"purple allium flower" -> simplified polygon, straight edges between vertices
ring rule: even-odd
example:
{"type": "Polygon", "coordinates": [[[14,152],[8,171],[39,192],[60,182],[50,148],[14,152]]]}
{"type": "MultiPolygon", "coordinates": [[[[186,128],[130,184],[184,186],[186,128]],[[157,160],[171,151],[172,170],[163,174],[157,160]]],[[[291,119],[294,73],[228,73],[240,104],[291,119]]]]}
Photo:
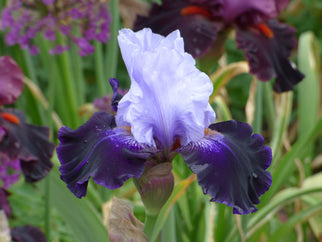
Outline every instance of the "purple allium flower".
{"type": "Polygon", "coordinates": [[[263,1],[251,0],[163,0],[161,5],[153,4],[148,17],[139,16],[136,21],[134,30],[138,30],[148,26],[155,32],[165,36],[176,29],[179,29],[185,41],[185,49],[195,57],[200,57],[206,54],[213,46],[217,45],[217,34],[221,34],[231,27],[236,28],[236,37],[237,47],[243,50],[250,66],[250,72],[255,75],[262,81],[267,81],[272,78],[276,78],[274,89],[277,93],[292,90],[296,84],[302,80],[304,76],[299,70],[292,66],[288,58],[291,52],[296,46],[296,40],[294,36],[295,30],[293,28],[274,20],[286,6],[290,0],[269,0],[263,1]]]}
{"type": "MultiPolygon", "coordinates": [[[[110,189],[118,188],[130,177],[139,178],[143,173],[147,160],[156,160],[160,163],[171,162],[175,154],[180,153],[187,164],[196,175],[204,193],[212,197],[211,201],[216,201],[234,207],[234,213],[244,214],[256,211],[254,204],[260,203],[258,197],[269,189],[271,182],[271,175],[266,170],[270,164],[272,157],[270,148],[263,145],[263,137],[257,134],[253,134],[250,125],[233,120],[214,124],[215,113],[208,102],[209,97],[212,91],[212,84],[208,76],[197,69],[193,57],[184,51],[184,44],[178,30],[165,37],[153,33],[149,28],[135,33],[128,29],[120,30],[118,39],[122,55],[132,83],[130,90],[119,100],[116,117],[107,112],[97,112],[83,125],[75,130],[63,126],[58,133],[60,143],[56,150],[61,163],[60,170],[62,180],[67,183],[67,187],[79,198],[86,195],[87,186],[90,176],[97,183],[105,186],[110,189]]],[[[113,79],[112,84],[117,80],[113,79]]]]}
{"type": "Polygon", "coordinates": [[[15,109],[0,109],[0,130],[4,130],[6,133],[0,140],[0,158],[2,161],[3,166],[10,167],[14,170],[18,171],[21,168],[27,182],[34,182],[41,179],[49,172],[53,165],[50,160],[55,146],[49,142],[49,129],[45,127],[37,126],[26,123],[23,112],[15,109]],[[20,162],[19,166],[15,163],[18,161],[20,162]]]}
{"type": "MultiPolygon", "coordinates": [[[[24,87],[23,81],[24,75],[22,71],[15,61],[9,56],[1,56],[0,59],[0,106],[4,105],[5,104],[10,104],[14,103],[23,90],[23,85],[24,87]]],[[[1,140],[1,134],[0,136],[0,142],[1,140]]]]}
{"type": "Polygon", "coordinates": [[[57,42],[57,33],[61,34],[67,38],[71,39],[74,43],[78,45],[80,49],[79,54],[83,56],[90,54],[94,51],[94,47],[88,42],[95,40],[106,44],[110,36],[110,30],[109,28],[111,19],[109,13],[106,1],[93,0],[89,1],[85,0],[73,0],[69,1],[55,0],[30,1],[16,0],[11,0],[3,10],[1,14],[0,27],[3,30],[9,29],[5,37],[6,44],[10,45],[19,44],[22,49],[28,49],[33,55],[38,54],[39,50],[33,43],[33,40],[39,32],[46,40],[51,42],[53,46],[50,51],[51,54],[59,54],[69,49],[57,47],[60,50],[56,50],[57,42]],[[78,31],[71,32],[72,27],[78,31]],[[87,44],[83,45],[85,41],[87,44]]]}

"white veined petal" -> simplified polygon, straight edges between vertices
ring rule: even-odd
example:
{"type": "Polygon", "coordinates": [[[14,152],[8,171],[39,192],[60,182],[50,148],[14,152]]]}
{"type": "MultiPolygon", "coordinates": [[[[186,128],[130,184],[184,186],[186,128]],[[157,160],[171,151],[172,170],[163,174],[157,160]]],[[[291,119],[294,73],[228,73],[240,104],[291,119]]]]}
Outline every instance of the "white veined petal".
{"type": "Polygon", "coordinates": [[[121,30],[118,37],[122,55],[129,73],[131,80],[131,87],[129,91],[121,100],[118,106],[118,112],[116,118],[117,125],[120,126],[126,125],[131,127],[131,132],[137,141],[151,145],[158,145],[165,149],[171,149],[175,139],[179,138],[182,145],[198,140],[204,136],[204,128],[215,121],[215,114],[208,102],[212,89],[212,84],[208,76],[200,71],[195,66],[195,62],[191,55],[184,52],[183,40],[180,36],[179,31],[175,31],[166,37],[154,34],[149,28],[135,33],[130,30],[121,30]]]}

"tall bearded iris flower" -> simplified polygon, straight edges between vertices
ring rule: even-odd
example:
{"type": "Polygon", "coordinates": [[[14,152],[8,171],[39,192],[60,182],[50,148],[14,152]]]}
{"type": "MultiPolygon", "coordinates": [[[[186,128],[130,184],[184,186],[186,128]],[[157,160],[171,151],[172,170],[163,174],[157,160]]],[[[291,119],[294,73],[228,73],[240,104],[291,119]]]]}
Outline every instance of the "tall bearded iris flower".
{"type": "Polygon", "coordinates": [[[135,30],[138,30],[144,27],[149,27],[155,32],[164,35],[166,35],[176,29],[180,30],[185,41],[185,49],[195,57],[200,57],[207,53],[214,45],[222,44],[222,42],[217,40],[217,35],[232,27],[236,29],[236,37],[237,47],[243,50],[250,66],[250,72],[255,75],[262,81],[267,81],[272,78],[276,78],[274,89],[277,93],[292,90],[296,84],[304,78],[303,74],[293,67],[288,58],[292,49],[296,48],[296,40],[294,36],[294,29],[273,19],[277,17],[281,11],[288,4],[289,0],[237,0],[163,0],[161,5],[153,4],[148,17],[143,17],[139,16],[136,21],[135,30]]]}
{"type": "Polygon", "coordinates": [[[124,29],[120,31],[118,39],[122,55],[131,80],[131,85],[130,89],[119,102],[116,116],[106,112],[97,112],[86,123],[75,130],[63,126],[58,133],[60,143],[57,149],[58,157],[61,163],[61,178],[66,182],[69,189],[79,198],[86,195],[87,184],[90,177],[97,183],[105,186],[110,189],[118,188],[130,177],[138,178],[143,174],[146,164],[151,160],[160,164],[171,162],[174,156],[179,153],[193,172],[197,175],[198,181],[204,192],[212,197],[211,201],[216,201],[234,207],[234,213],[244,214],[256,211],[254,204],[260,203],[258,197],[269,189],[271,182],[271,174],[266,171],[271,161],[271,151],[269,147],[263,146],[263,138],[258,134],[253,135],[250,125],[233,120],[214,124],[215,114],[208,102],[209,97],[212,91],[212,84],[208,76],[197,69],[193,57],[184,51],[184,44],[179,31],[175,31],[166,37],[153,33],[149,28],[135,33],[128,29],[124,29]]]}

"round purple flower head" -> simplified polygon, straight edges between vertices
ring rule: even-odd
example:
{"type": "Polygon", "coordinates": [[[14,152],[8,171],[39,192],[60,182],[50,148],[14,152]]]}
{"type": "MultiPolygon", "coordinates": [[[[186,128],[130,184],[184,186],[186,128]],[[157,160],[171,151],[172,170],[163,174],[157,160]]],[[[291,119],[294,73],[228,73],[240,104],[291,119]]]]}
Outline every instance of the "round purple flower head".
{"type": "Polygon", "coordinates": [[[271,175],[266,170],[270,164],[272,156],[270,148],[263,145],[263,137],[257,134],[253,134],[250,125],[233,120],[214,124],[215,118],[215,113],[208,102],[209,97],[212,92],[212,84],[208,76],[195,67],[195,61],[191,55],[184,51],[183,41],[178,30],[171,33],[166,37],[154,33],[149,29],[144,29],[135,33],[128,29],[124,29],[119,32],[118,39],[122,55],[131,80],[131,86],[128,92],[119,100],[116,117],[106,112],[97,112],[83,125],[75,130],[63,126],[58,133],[60,143],[57,149],[58,157],[61,163],[60,169],[62,180],[66,182],[69,189],[78,197],[85,196],[88,182],[90,177],[97,183],[112,189],[118,188],[130,177],[139,178],[143,173],[147,162],[153,160],[160,164],[171,161],[174,156],[179,153],[193,172],[197,175],[198,181],[204,192],[212,197],[211,201],[220,202],[234,207],[234,213],[244,214],[256,211],[254,204],[259,203],[259,196],[269,189],[271,182],[271,175]]]}
{"type": "Polygon", "coordinates": [[[52,47],[49,51],[50,54],[60,54],[69,49],[69,45],[62,45],[57,42],[57,33],[68,38],[73,42],[79,46],[79,55],[85,56],[94,52],[94,46],[90,43],[93,39],[101,42],[106,43],[110,37],[110,31],[109,27],[111,19],[108,10],[106,1],[92,0],[72,0],[68,1],[58,0],[27,1],[17,0],[9,0],[7,6],[2,10],[1,17],[0,28],[3,30],[9,29],[5,36],[5,43],[10,46],[18,43],[22,49],[28,49],[33,56],[39,52],[38,46],[34,45],[32,40],[39,34],[45,39],[52,43],[52,47]]]}

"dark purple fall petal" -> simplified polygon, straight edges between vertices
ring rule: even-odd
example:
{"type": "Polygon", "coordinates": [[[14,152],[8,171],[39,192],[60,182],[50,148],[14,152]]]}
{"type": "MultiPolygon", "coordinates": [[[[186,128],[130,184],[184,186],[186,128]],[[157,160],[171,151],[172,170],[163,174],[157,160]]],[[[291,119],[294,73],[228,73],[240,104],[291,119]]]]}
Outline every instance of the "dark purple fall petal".
{"type": "Polygon", "coordinates": [[[66,183],[68,188],[79,198],[86,195],[88,180],[92,176],[94,181],[98,184],[103,185],[110,189],[114,189],[120,187],[125,181],[131,177],[140,177],[144,170],[144,165],[146,160],[149,156],[146,149],[133,138],[129,131],[124,128],[119,128],[115,129],[115,120],[112,114],[105,112],[97,112],[83,125],[75,130],[63,126],[59,131],[58,136],[60,143],[57,149],[58,157],[61,163],[60,169],[61,175],[61,179],[66,183]]]}
{"type": "Polygon", "coordinates": [[[0,143],[0,152],[5,153],[11,160],[19,159],[21,163],[21,168],[27,182],[34,182],[41,179],[49,172],[53,165],[50,160],[55,146],[54,144],[49,142],[49,129],[46,127],[37,126],[26,123],[23,112],[16,109],[0,109],[0,126],[6,131],[6,135],[2,139],[0,143]],[[2,117],[5,114],[12,115],[17,118],[18,123],[13,122],[2,117]]]}
{"type": "Polygon", "coordinates": [[[192,2],[181,0],[163,0],[162,5],[153,4],[148,17],[139,16],[136,20],[134,27],[135,32],[146,27],[151,28],[153,32],[165,36],[177,29],[179,29],[182,37],[183,37],[186,51],[195,57],[199,57],[206,53],[211,47],[215,41],[217,32],[221,24],[210,19],[213,14],[210,10],[218,10],[215,8],[207,8],[210,6],[215,6],[218,1],[210,1],[206,4],[202,1],[190,1],[192,2]],[[204,16],[201,14],[190,14],[184,16],[181,12],[181,10],[190,6],[199,6],[206,11],[209,11],[210,16],[204,16]]]}
{"type": "Polygon", "coordinates": [[[212,197],[211,201],[223,203],[234,208],[233,212],[239,214],[248,214],[256,211],[258,209],[253,205],[259,203],[259,196],[268,190],[271,184],[271,174],[265,170],[270,166],[272,157],[271,150],[268,146],[263,146],[263,137],[257,134],[252,135],[252,129],[248,124],[239,122],[234,120],[217,123],[209,126],[210,131],[202,140],[178,149],[178,151],[192,171],[197,174],[199,184],[202,188],[204,193],[208,193],[212,197]]]}
{"type": "Polygon", "coordinates": [[[23,81],[24,75],[22,71],[15,61],[10,57],[8,56],[4,56],[0,57],[0,106],[4,105],[5,104],[10,104],[14,103],[23,90],[23,85],[24,87],[23,81]]]}
{"type": "Polygon", "coordinates": [[[27,225],[26,226],[16,227],[15,227],[12,229],[11,230],[12,241],[17,242],[47,242],[47,240],[45,236],[42,231],[38,228],[33,226],[27,225]]]}
{"type": "Polygon", "coordinates": [[[291,62],[288,59],[291,51],[296,45],[296,40],[294,36],[295,30],[287,25],[278,22],[274,20],[270,20],[266,24],[273,33],[273,37],[268,37],[258,29],[255,28],[237,29],[236,37],[237,47],[243,50],[250,66],[250,72],[258,77],[261,81],[267,81],[272,78],[276,78],[274,89],[277,92],[285,92],[293,89],[295,85],[303,79],[304,75],[299,70],[292,66],[291,62]]]}

